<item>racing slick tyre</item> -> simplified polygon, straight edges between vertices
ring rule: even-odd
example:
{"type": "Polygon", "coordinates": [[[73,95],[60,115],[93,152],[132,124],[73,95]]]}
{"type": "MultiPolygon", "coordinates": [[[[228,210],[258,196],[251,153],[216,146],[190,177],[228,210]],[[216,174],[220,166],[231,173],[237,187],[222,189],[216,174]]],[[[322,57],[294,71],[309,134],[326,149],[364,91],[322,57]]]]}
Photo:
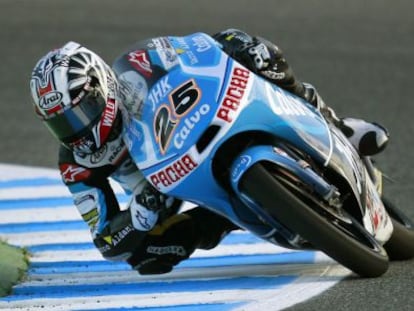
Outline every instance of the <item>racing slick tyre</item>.
{"type": "Polygon", "coordinates": [[[355,273],[362,277],[379,277],[388,270],[389,261],[386,251],[365,229],[360,223],[343,211],[337,215],[329,211],[321,200],[316,200],[311,193],[303,191],[301,186],[297,187],[294,183],[299,181],[296,177],[292,183],[290,174],[283,174],[275,164],[266,162],[253,165],[243,176],[241,182],[241,190],[262,207],[277,221],[293,232],[297,233],[315,247],[355,273]]]}
{"type": "Polygon", "coordinates": [[[395,261],[402,260],[406,260],[414,258],[414,227],[412,223],[402,212],[398,210],[392,202],[386,198],[382,198],[385,207],[391,218],[394,228],[393,232],[390,239],[383,245],[388,254],[390,260],[395,261]]]}

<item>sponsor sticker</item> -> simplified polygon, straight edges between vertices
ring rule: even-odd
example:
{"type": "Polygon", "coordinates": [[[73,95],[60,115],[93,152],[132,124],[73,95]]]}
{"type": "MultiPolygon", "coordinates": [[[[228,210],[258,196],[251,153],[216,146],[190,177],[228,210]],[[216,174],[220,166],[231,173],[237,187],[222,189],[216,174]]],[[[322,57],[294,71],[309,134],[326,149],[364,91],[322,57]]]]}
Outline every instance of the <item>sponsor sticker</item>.
{"type": "Polygon", "coordinates": [[[226,89],[224,98],[221,103],[217,113],[217,117],[225,122],[230,123],[233,121],[232,114],[238,110],[246,89],[250,73],[248,70],[240,67],[235,67],[232,73],[229,84],[226,89]]]}
{"type": "Polygon", "coordinates": [[[231,175],[232,181],[237,181],[241,176],[243,172],[245,172],[246,169],[251,162],[251,157],[247,155],[243,155],[239,160],[238,162],[232,170],[231,175]]]}
{"type": "Polygon", "coordinates": [[[39,103],[40,108],[47,110],[53,109],[55,107],[61,103],[63,96],[64,95],[60,92],[56,91],[52,91],[50,92],[45,94],[40,98],[39,103]]]}
{"type": "Polygon", "coordinates": [[[60,167],[62,177],[65,183],[72,183],[76,182],[81,181],[89,177],[91,173],[89,170],[83,167],[71,164],[61,164],[60,167]]]}
{"type": "Polygon", "coordinates": [[[142,205],[136,202],[135,197],[130,206],[130,209],[132,221],[134,228],[141,231],[148,231],[152,229],[155,225],[158,219],[158,213],[150,210],[146,208],[142,205]]]}
{"type": "Polygon", "coordinates": [[[147,78],[151,77],[153,71],[152,70],[151,65],[147,51],[143,50],[137,50],[128,54],[128,60],[133,67],[144,76],[147,78]]]}
{"type": "Polygon", "coordinates": [[[151,175],[150,178],[151,183],[158,189],[169,187],[179,183],[183,179],[191,173],[198,165],[196,161],[188,154],[186,154],[179,159],[163,169],[151,175]]]}
{"type": "Polygon", "coordinates": [[[176,53],[174,49],[171,45],[167,37],[160,37],[162,38],[157,38],[152,40],[152,41],[157,52],[164,67],[167,71],[173,67],[178,64],[178,58],[176,53]]]}

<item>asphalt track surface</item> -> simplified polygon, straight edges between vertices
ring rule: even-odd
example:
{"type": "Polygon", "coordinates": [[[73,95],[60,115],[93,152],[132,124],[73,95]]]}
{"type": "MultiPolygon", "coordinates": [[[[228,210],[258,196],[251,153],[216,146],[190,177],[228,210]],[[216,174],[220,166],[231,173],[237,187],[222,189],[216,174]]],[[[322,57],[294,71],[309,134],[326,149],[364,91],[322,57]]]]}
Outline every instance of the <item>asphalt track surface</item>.
{"type": "MultiPolygon", "coordinates": [[[[286,57],[300,78],[317,86],[322,96],[341,116],[348,115],[380,122],[390,130],[392,138],[387,151],[377,158],[380,165],[396,182],[386,184],[386,192],[410,217],[414,218],[414,207],[412,201],[414,190],[414,173],[412,166],[414,124],[413,120],[414,108],[412,96],[414,64],[414,2],[407,0],[334,1],[326,0],[288,1],[262,0],[216,1],[153,0],[127,1],[90,0],[77,1],[59,0],[0,0],[0,59],[2,63],[0,78],[0,162],[56,168],[57,145],[33,114],[29,96],[28,79],[35,62],[50,49],[57,47],[69,40],[77,41],[100,53],[109,63],[124,49],[137,40],[159,35],[182,35],[197,31],[212,33],[232,26],[265,37],[278,44],[285,52],[286,57]]],[[[414,261],[400,263],[393,263],[385,276],[375,279],[348,278],[318,297],[294,307],[289,310],[414,310],[414,261]]]]}

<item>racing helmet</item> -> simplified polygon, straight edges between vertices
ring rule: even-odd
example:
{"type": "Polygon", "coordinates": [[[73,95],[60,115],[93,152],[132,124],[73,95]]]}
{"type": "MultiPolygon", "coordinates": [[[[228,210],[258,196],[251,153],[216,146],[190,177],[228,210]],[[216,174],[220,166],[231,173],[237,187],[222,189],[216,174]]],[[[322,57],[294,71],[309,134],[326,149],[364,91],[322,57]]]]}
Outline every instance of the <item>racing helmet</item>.
{"type": "Polygon", "coordinates": [[[51,51],[38,61],[32,73],[30,84],[31,94],[33,98],[36,113],[41,118],[48,129],[63,145],[74,152],[91,154],[98,150],[112,137],[116,127],[119,135],[120,120],[118,92],[118,84],[113,71],[98,55],[75,42],[68,42],[62,48],[51,51]]]}

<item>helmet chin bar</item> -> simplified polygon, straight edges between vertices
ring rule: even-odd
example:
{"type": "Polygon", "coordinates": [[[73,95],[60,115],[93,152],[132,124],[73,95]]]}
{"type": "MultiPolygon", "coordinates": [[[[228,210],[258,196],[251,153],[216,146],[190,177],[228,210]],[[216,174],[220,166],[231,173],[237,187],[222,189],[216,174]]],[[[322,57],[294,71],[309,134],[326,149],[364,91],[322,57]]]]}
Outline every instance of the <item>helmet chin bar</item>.
{"type": "Polygon", "coordinates": [[[90,139],[90,135],[85,136],[87,137],[83,137],[75,141],[70,143],[64,144],[67,148],[77,153],[92,154],[96,152],[99,149],[94,139],[90,139]]]}
{"type": "Polygon", "coordinates": [[[103,140],[99,135],[100,120],[97,124],[87,127],[78,134],[76,136],[65,139],[61,141],[64,146],[68,149],[77,153],[82,154],[92,154],[99,151],[107,142],[117,139],[122,132],[122,119],[121,112],[122,111],[118,110],[116,116],[108,135],[103,140]]]}

